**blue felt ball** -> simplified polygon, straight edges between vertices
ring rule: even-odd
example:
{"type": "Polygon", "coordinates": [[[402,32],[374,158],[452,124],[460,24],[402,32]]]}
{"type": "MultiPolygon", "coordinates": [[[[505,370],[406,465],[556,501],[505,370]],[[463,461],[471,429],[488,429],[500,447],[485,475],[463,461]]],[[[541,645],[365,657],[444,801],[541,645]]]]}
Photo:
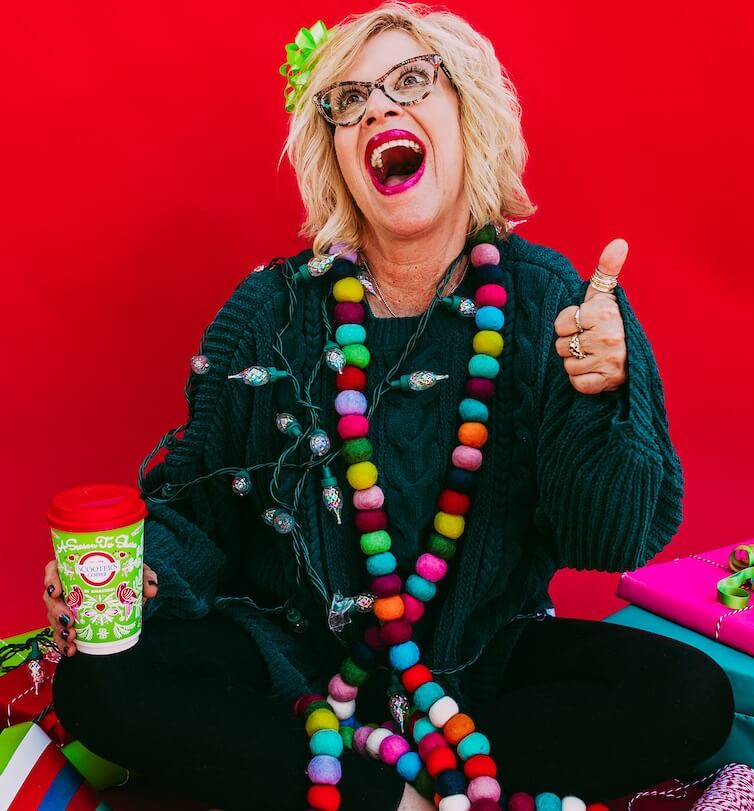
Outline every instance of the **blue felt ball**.
{"type": "Polygon", "coordinates": [[[476,314],[475,319],[477,327],[481,330],[490,330],[497,331],[503,328],[504,320],[504,315],[500,308],[492,306],[484,306],[479,308],[476,314]]]}
{"type": "Polygon", "coordinates": [[[418,646],[412,641],[408,641],[394,646],[390,648],[389,656],[391,663],[396,670],[402,671],[406,670],[418,662],[420,658],[420,652],[418,646]]]}
{"type": "Polygon", "coordinates": [[[361,324],[343,324],[337,328],[335,335],[335,340],[341,347],[350,344],[364,344],[366,339],[366,330],[361,324]]]}
{"type": "Polygon", "coordinates": [[[422,762],[417,752],[411,751],[403,754],[398,760],[395,765],[397,772],[406,782],[413,783],[418,775],[422,768],[422,762]]]}
{"type": "Polygon", "coordinates": [[[326,279],[331,282],[336,281],[347,276],[353,276],[356,269],[355,265],[349,261],[341,258],[336,260],[326,275],[326,279]]]}
{"type": "Polygon", "coordinates": [[[433,725],[427,716],[416,721],[413,728],[413,735],[414,741],[418,744],[424,736],[433,732],[437,732],[438,728],[433,725]]]}
{"type": "Polygon", "coordinates": [[[476,482],[476,478],[473,472],[456,467],[452,467],[447,476],[447,488],[466,494],[473,492],[476,482]]]}
{"type": "Polygon", "coordinates": [[[443,797],[466,793],[465,792],[467,785],[466,780],[462,772],[456,769],[446,769],[436,776],[435,781],[435,790],[443,797]]]}
{"type": "Polygon", "coordinates": [[[435,596],[437,588],[436,584],[417,574],[411,574],[406,581],[406,591],[415,598],[423,602],[427,602],[435,596]]]}
{"type": "Polygon", "coordinates": [[[468,368],[469,374],[473,377],[477,377],[490,379],[494,379],[498,374],[500,370],[499,362],[493,357],[483,354],[478,354],[471,357],[468,363],[468,368]]]}
{"type": "Polygon", "coordinates": [[[535,797],[536,811],[561,811],[561,801],[558,796],[550,792],[546,792],[540,794],[535,797]]]}
{"type": "Polygon", "coordinates": [[[436,682],[430,681],[419,686],[414,693],[414,704],[423,712],[428,712],[434,702],[445,695],[443,688],[436,682]]]}
{"type": "Polygon", "coordinates": [[[480,401],[472,398],[464,398],[459,405],[458,411],[460,416],[463,421],[481,422],[487,422],[489,415],[489,411],[486,405],[480,401]]]}
{"type": "Polygon", "coordinates": [[[352,727],[356,728],[360,725],[356,719],[354,715],[349,718],[340,720],[341,727],[352,727]]]}
{"type": "Polygon", "coordinates": [[[369,574],[376,577],[390,574],[395,571],[397,564],[395,556],[390,552],[384,552],[368,556],[366,562],[366,567],[369,574]]]}
{"type": "Polygon", "coordinates": [[[314,733],[310,739],[310,749],[313,755],[328,755],[334,757],[340,757],[343,750],[343,739],[337,731],[332,729],[321,729],[314,733]]]}
{"type": "Polygon", "coordinates": [[[366,643],[359,641],[354,644],[350,651],[351,658],[356,665],[365,670],[371,670],[376,664],[377,658],[375,653],[366,643]]]}

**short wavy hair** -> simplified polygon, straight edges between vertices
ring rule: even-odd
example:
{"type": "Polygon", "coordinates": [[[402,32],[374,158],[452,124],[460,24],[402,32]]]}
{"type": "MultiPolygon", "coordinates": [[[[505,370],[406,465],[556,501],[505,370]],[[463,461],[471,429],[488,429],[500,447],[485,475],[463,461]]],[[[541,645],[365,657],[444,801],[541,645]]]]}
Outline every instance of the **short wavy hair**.
{"type": "Polygon", "coordinates": [[[469,235],[491,222],[508,229],[506,220],[529,216],[535,209],[523,185],[522,176],[528,153],[521,129],[521,109],[514,86],[496,55],[492,43],[457,15],[425,5],[391,1],[365,13],[349,15],[331,31],[330,38],[318,49],[308,85],[295,103],[283,152],[293,165],[307,216],[298,234],[313,239],[314,253],[324,253],[331,245],[342,241],[358,249],[362,247],[362,216],[340,172],[334,145],[332,126],[320,115],[312,101],[313,91],[339,81],[356,58],[359,48],[370,38],[391,28],[406,31],[431,52],[439,52],[449,71],[460,102],[460,122],[464,151],[464,185],[470,209],[469,235]]]}

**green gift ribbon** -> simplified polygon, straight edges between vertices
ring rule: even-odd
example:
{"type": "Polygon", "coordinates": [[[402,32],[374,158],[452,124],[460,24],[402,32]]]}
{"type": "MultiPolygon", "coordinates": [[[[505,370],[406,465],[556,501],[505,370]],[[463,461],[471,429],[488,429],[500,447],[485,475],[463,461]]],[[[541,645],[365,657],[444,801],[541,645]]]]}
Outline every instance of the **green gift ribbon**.
{"type": "Polygon", "coordinates": [[[728,563],[730,569],[736,573],[719,581],[717,585],[718,595],[718,600],[726,606],[732,609],[742,609],[747,607],[752,592],[744,588],[744,585],[754,583],[754,545],[744,545],[737,546],[731,554],[728,563]],[[739,552],[743,553],[745,559],[743,561],[739,556],[739,552]]]}
{"type": "Polygon", "coordinates": [[[284,94],[286,102],[285,107],[286,112],[292,112],[300,96],[308,82],[314,63],[312,57],[317,48],[327,40],[330,34],[323,21],[319,19],[310,29],[301,28],[296,37],[294,42],[285,46],[287,60],[278,70],[288,81],[284,94]]]}

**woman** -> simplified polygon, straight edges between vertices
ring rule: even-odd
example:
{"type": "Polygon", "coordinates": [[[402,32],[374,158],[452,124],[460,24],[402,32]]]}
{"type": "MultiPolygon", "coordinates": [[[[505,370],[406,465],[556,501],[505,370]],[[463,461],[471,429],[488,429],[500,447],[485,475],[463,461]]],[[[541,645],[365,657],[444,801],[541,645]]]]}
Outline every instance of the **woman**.
{"type": "MultiPolygon", "coordinates": [[[[510,233],[508,220],[534,211],[520,180],[526,155],[517,101],[488,41],[454,15],[393,3],[344,22],[307,58],[287,100],[293,112],[288,147],[304,200],[313,250],[271,264],[243,281],[210,325],[190,376],[188,425],[162,439],[169,453],[141,482],[150,511],[145,536],[145,626],[138,646],[110,657],[75,656],[75,630],[67,619],[54,564],[48,565],[45,596],[56,638],[66,651],[55,680],[55,700],[61,721],[92,750],[134,769],[155,774],[225,808],[301,808],[428,809],[435,790],[442,810],[497,807],[501,791],[577,795],[587,802],[606,800],[685,772],[721,746],[733,722],[732,695],[726,675],[709,657],[685,645],[634,629],[552,616],[547,586],[558,567],[620,571],[643,565],[670,541],[681,519],[682,473],[668,435],[661,383],[651,350],[617,280],[627,249],[622,239],[606,247],[592,281],[584,284],[565,258],[510,233]],[[388,719],[388,704],[405,737],[359,725],[388,719]],[[341,739],[385,762],[371,762],[348,749],[337,759],[341,739]],[[308,692],[328,696],[329,705],[298,700],[296,718],[291,703],[308,692]],[[423,738],[424,768],[405,748],[423,738]],[[126,707],[114,700],[120,692],[133,697],[126,707]],[[410,698],[420,711],[404,714],[410,698]]],[[[572,797],[562,807],[584,808],[572,797]]]]}

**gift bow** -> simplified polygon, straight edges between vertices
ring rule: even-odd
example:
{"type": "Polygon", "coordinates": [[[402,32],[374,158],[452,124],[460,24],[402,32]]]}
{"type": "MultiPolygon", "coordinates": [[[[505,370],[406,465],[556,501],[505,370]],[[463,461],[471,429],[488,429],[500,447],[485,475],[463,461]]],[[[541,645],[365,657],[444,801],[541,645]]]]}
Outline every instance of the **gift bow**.
{"type": "Polygon", "coordinates": [[[729,568],[736,573],[719,581],[717,585],[718,595],[718,600],[731,609],[742,609],[747,607],[752,592],[744,588],[744,585],[754,583],[754,545],[743,544],[736,547],[729,557],[729,568]],[[743,560],[738,554],[743,553],[743,560]]]}
{"type": "Polygon", "coordinates": [[[301,28],[296,37],[294,42],[285,46],[287,60],[279,69],[280,73],[287,78],[288,82],[284,92],[286,102],[285,107],[286,112],[292,112],[299,96],[308,82],[313,64],[312,56],[318,47],[327,40],[330,34],[322,20],[318,20],[310,29],[301,28]]]}

